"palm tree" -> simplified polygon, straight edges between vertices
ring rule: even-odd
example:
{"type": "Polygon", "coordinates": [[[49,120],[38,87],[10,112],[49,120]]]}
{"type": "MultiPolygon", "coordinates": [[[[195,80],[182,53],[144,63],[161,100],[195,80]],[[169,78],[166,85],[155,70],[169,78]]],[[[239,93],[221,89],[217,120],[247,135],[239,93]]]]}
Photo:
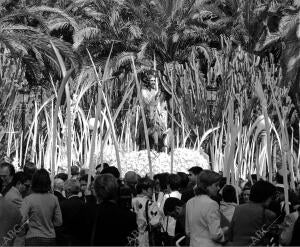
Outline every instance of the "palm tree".
{"type": "Polygon", "coordinates": [[[50,35],[52,21],[48,21],[46,17],[55,20],[54,16],[58,16],[63,19],[76,29],[77,25],[73,18],[70,17],[61,10],[45,6],[33,7],[29,7],[25,8],[21,6],[12,12],[4,11],[0,12],[0,43],[4,49],[10,52],[11,56],[21,59],[21,64],[25,69],[28,82],[32,85],[40,84],[46,80],[50,73],[58,74],[60,70],[54,53],[51,46],[51,42],[57,47],[65,59],[67,64],[76,68],[80,65],[80,62],[77,55],[73,52],[71,44],[65,42],[59,38],[50,35]]]}

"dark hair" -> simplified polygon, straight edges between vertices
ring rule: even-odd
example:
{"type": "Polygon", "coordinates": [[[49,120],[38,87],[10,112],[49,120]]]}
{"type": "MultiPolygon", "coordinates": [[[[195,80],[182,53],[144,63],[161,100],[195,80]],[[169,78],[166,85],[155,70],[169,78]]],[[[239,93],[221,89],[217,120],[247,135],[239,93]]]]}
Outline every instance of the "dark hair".
{"type": "Polygon", "coordinates": [[[185,189],[188,185],[189,181],[189,179],[187,174],[183,172],[178,172],[176,173],[180,176],[181,180],[181,189],[185,189]]]}
{"type": "Polygon", "coordinates": [[[207,187],[221,180],[221,175],[217,173],[210,170],[203,170],[197,177],[197,186],[195,190],[195,194],[197,195],[208,194],[208,192],[207,187]]]}
{"type": "Polygon", "coordinates": [[[71,174],[72,176],[77,175],[79,175],[79,167],[75,165],[71,166],[71,174]]]}
{"type": "Polygon", "coordinates": [[[2,191],[2,183],[3,183],[1,178],[0,181],[0,194],[2,191]]]}
{"type": "Polygon", "coordinates": [[[27,161],[26,162],[23,169],[24,172],[29,178],[31,181],[33,174],[37,171],[37,167],[36,166],[33,162],[27,161]]]}
{"type": "Polygon", "coordinates": [[[32,178],[32,191],[36,193],[48,193],[51,189],[51,182],[49,174],[46,169],[38,169],[34,174],[32,178]]]}
{"type": "Polygon", "coordinates": [[[95,169],[97,170],[99,168],[103,167],[104,170],[105,168],[109,167],[109,164],[107,163],[101,163],[103,164],[98,164],[95,169]]]}
{"type": "Polygon", "coordinates": [[[137,185],[136,184],[136,189],[138,194],[142,193],[143,190],[148,190],[149,188],[153,188],[154,186],[154,181],[147,177],[146,177],[139,179],[137,185]]]}
{"type": "Polygon", "coordinates": [[[68,180],[68,174],[64,173],[59,173],[53,178],[55,179],[60,178],[58,179],[62,179],[64,182],[68,180]]]}
{"type": "Polygon", "coordinates": [[[162,191],[167,189],[167,186],[169,173],[160,173],[153,176],[154,180],[159,180],[160,187],[162,191]]]}
{"type": "Polygon", "coordinates": [[[261,203],[266,201],[269,198],[275,195],[276,193],[276,187],[272,184],[271,183],[266,181],[261,180],[257,182],[251,187],[250,194],[250,198],[249,196],[250,201],[257,203],[261,203]]]}
{"type": "Polygon", "coordinates": [[[9,171],[10,175],[10,176],[14,176],[15,174],[15,170],[14,166],[10,163],[6,162],[4,162],[0,164],[0,168],[2,168],[7,167],[9,171]]]}
{"type": "Polygon", "coordinates": [[[22,183],[23,185],[27,180],[31,180],[28,175],[24,172],[21,171],[16,173],[15,174],[12,181],[12,186],[16,186],[18,182],[22,183]]]}
{"type": "Polygon", "coordinates": [[[193,166],[195,167],[191,167],[191,168],[187,170],[190,172],[194,174],[194,175],[198,175],[204,170],[202,168],[198,166],[193,166]]]}
{"type": "Polygon", "coordinates": [[[235,186],[229,185],[225,185],[222,191],[222,197],[225,203],[226,202],[230,203],[232,202],[237,203],[237,200],[236,191],[234,187],[235,186]]]}
{"type": "MultiPolygon", "coordinates": [[[[79,181],[83,181],[88,182],[88,174],[85,174],[79,178],[79,181]]],[[[91,177],[91,181],[94,181],[94,179],[92,175],[91,177]]]]}
{"type": "Polygon", "coordinates": [[[181,179],[179,175],[177,174],[170,174],[168,178],[168,184],[173,192],[174,191],[175,191],[180,189],[181,187],[181,179]]]}
{"type": "Polygon", "coordinates": [[[110,166],[110,167],[105,168],[102,170],[100,174],[109,174],[113,175],[116,179],[119,179],[120,178],[120,174],[119,170],[115,167],[114,166],[110,166]]]}
{"type": "Polygon", "coordinates": [[[164,204],[163,210],[165,215],[168,215],[168,213],[173,212],[175,210],[176,206],[183,206],[184,204],[185,203],[177,198],[171,197],[170,197],[168,198],[167,198],[164,204]]]}
{"type": "Polygon", "coordinates": [[[94,188],[97,198],[101,200],[102,201],[117,200],[119,190],[119,186],[116,178],[111,174],[100,174],[100,175],[96,177],[94,184],[94,188]]]}

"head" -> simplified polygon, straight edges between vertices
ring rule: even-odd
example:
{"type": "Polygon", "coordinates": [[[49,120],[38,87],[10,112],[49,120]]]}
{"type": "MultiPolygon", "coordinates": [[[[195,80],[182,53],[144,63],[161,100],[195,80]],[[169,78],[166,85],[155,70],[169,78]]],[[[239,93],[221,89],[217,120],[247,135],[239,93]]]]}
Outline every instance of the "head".
{"type": "Polygon", "coordinates": [[[136,185],[138,181],[138,177],[137,173],[136,173],[133,171],[129,171],[125,174],[124,178],[124,182],[127,186],[131,187],[136,185]]]}
{"type": "Polygon", "coordinates": [[[255,203],[259,203],[266,207],[268,207],[275,196],[276,194],[276,187],[272,184],[266,181],[261,180],[257,182],[251,187],[250,196],[249,200],[255,203]]]}
{"type": "Polygon", "coordinates": [[[251,174],[251,179],[254,185],[257,181],[257,174],[251,174]]]}
{"type": "Polygon", "coordinates": [[[245,186],[242,191],[242,198],[244,203],[248,203],[250,200],[250,192],[251,188],[247,186],[245,186]]]}
{"type": "Polygon", "coordinates": [[[167,173],[162,173],[154,175],[154,178],[153,176],[155,183],[155,189],[158,193],[158,191],[162,191],[163,192],[167,190],[168,176],[170,175],[167,173]]]}
{"type": "Polygon", "coordinates": [[[206,194],[207,195],[211,197],[217,197],[218,193],[219,189],[220,191],[219,183],[221,179],[221,176],[217,173],[210,170],[204,170],[198,175],[197,180],[197,186],[195,190],[195,194],[198,195],[206,194]]]}
{"type": "Polygon", "coordinates": [[[138,184],[137,182],[136,189],[138,194],[142,194],[146,196],[150,199],[152,198],[154,186],[154,181],[147,177],[145,177],[140,179],[139,178],[138,184]]]}
{"type": "Polygon", "coordinates": [[[68,174],[64,173],[58,173],[55,177],[56,180],[57,178],[63,180],[64,182],[67,181],[68,177],[68,174]]]}
{"type": "Polygon", "coordinates": [[[74,165],[72,166],[71,167],[71,176],[74,177],[79,176],[79,167],[74,165]]]}
{"type": "Polygon", "coordinates": [[[80,191],[80,184],[78,180],[74,179],[71,179],[67,180],[64,184],[64,188],[67,198],[68,198],[73,195],[78,195],[80,191]]]}
{"type": "Polygon", "coordinates": [[[118,198],[118,192],[119,188],[117,179],[112,175],[110,174],[102,174],[98,176],[97,176],[94,182],[94,188],[95,192],[98,202],[107,201],[116,201],[118,198]]]}
{"type": "Polygon", "coordinates": [[[24,197],[29,194],[28,193],[31,187],[31,180],[27,175],[25,172],[17,172],[14,177],[12,181],[12,186],[16,187],[22,196],[23,197],[24,197]]]}
{"type": "Polygon", "coordinates": [[[26,162],[23,169],[24,172],[29,178],[31,181],[33,174],[37,171],[37,167],[36,166],[33,162],[27,161],[26,162]]]}
{"type": "MultiPolygon", "coordinates": [[[[82,193],[86,193],[85,192],[87,188],[88,180],[88,174],[87,174],[83,175],[83,176],[79,178],[80,190],[82,193]]],[[[91,176],[91,182],[95,181],[94,180],[93,176],[92,178],[91,176]]]]}
{"type": "Polygon", "coordinates": [[[109,167],[108,163],[101,163],[103,164],[98,164],[96,167],[96,175],[100,175],[103,169],[107,168],[108,167],[109,167]]]}
{"type": "Polygon", "coordinates": [[[157,80],[156,76],[153,74],[152,73],[149,77],[149,80],[151,88],[155,88],[156,84],[156,80],[157,80]]]}
{"type": "Polygon", "coordinates": [[[58,192],[62,193],[62,192],[64,188],[64,182],[63,180],[59,178],[55,178],[54,180],[54,184],[53,189],[54,191],[58,191],[58,192]]]}
{"type": "Polygon", "coordinates": [[[181,187],[181,181],[182,183],[180,176],[177,174],[170,174],[168,178],[168,189],[171,191],[179,191],[181,187]]]}
{"type": "Polygon", "coordinates": [[[183,172],[178,172],[177,174],[180,176],[181,180],[181,188],[182,190],[186,189],[186,186],[187,188],[189,182],[189,178],[187,174],[183,172]]]}
{"type": "Polygon", "coordinates": [[[2,181],[2,186],[5,187],[11,183],[15,174],[15,170],[13,165],[9,163],[5,162],[4,162],[0,164],[0,178],[2,181]]]}
{"type": "Polygon", "coordinates": [[[236,191],[234,187],[235,186],[229,185],[225,185],[223,188],[222,193],[222,197],[224,202],[231,203],[237,203],[237,200],[236,191]]]}
{"type": "Polygon", "coordinates": [[[204,170],[201,167],[195,166],[193,167],[192,167],[188,170],[189,174],[189,176],[188,174],[190,182],[194,185],[197,183],[197,176],[204,170]]]}
{"type": "Polygon", "coordinates": [[[164,208],[163,208],[165,216],[170,216],[176,219],[177,219],[182,212],[183,208],[184,202],[183,202],[177,198],[176,198],[171,197],[167,198],[164,204],[164,208]]]}
{"type": "Polygon", "coordinates": [[[114,166],[110,166],[106,168],[101,171],[101,174],[109,174],[113,175],[116,179],[119,179],[120,178],[120,174],[119,170],[115,167],[114,166]]]}
{"type": "Polygon", "coordinates": [[[48,193],[51,189],[51,182],[49,174],[46,169],[38,169],[34,174],[32,178],[32,186],[31,188],[34,193],[48,193]]]}

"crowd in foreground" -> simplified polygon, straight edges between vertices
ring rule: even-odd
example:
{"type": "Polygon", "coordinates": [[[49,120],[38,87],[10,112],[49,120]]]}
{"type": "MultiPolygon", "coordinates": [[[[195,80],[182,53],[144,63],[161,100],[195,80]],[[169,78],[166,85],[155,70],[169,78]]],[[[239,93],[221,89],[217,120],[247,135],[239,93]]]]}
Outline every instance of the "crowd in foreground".
{"type": "Polygon", "coordinates": [[[148,177],[142,177],[132,171],[126,173],[122,179],[118,169],[105,163],[96,167],[95,175],[89,180],[85,170],[80,171],[76,166],[71,167],[71,177],[64,173],[59,173],[51,180],[49,173],[46,169],[37,169],[33,163],[27,162],[22,171],[15,172],[15,168],[12,164],[5,162],[0,164],[0,246],[56,246],[183,246],[216,246],[220,245],[235,246],[281,245],[300,246],[299,192],[289,190],[289,204],[285,206],[283,184],[281,175],[277,174],[273,184],[259,179],[254,175],[249,176],[249,181],[241,180],[235,187],[226,183],[227,179],[218,173],[195,166],[190,168],[187,173],[167,174],[169,173],[156,174],[152,179],[148,177]],[[285,212],[287,206],[290,212],[287,216],[285,212]]]}

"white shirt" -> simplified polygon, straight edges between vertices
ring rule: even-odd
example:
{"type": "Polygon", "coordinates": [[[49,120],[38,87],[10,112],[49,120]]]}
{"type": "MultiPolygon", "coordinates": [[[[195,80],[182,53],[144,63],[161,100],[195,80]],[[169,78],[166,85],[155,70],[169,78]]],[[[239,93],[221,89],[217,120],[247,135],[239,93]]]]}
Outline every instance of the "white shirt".
{"type": "MultiPolygon", "coordinates": [[[[169,236],[175,236],[175,234],[176,220],[174,218],[169,216],[164,216],[162,224],[164,229],[168,232],[169,236]]],[[[173,191],[169,194],[165,194],[164,197],[163,203],[161,205],[162,213],[163,211],[164,204],[167,198],[171,197],[176,198],[180,200],[182,195],[179,191],[173,191]]]]}
{"type": "Polygon", "coordinates": [[[219,206],[217,202],[213,200],[207,195],[201,195],[193,198],[188,201],[186,205],[186,233],[190,238],[190,246],[196,247],[203,246],[219,246],[216,242],[220,242],[224,241],[224,234],[221,228],[220,223],[221,216],[220,215],[219,206]]]}

